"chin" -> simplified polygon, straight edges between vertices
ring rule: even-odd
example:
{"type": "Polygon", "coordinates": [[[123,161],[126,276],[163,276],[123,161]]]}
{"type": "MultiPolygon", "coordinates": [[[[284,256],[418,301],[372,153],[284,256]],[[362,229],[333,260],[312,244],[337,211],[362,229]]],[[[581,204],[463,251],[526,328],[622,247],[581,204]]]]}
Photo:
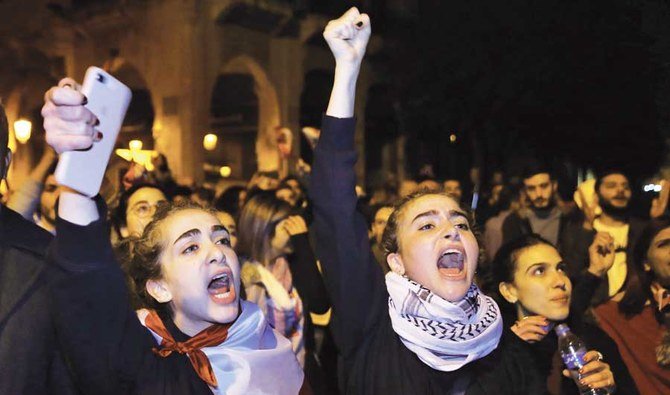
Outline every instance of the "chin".
{"type": "Polygon", "coordinates": [[[459,302],[464,298],[468,291],[470,287],[470,281],[466,284],[444,284],[437,290],[433,290],[433,292],[442,298],[450,302],[459,302]]]}
{"type": "Polygon", "coordinates": [[[234,302],[236,303],[231,303],[229,306],[217,307],[217,310],[213,317],[213,321],[222,324],[230,323],[234,321],[238,317],[240,312],[239,301],[234,302]]]}
{"type": "Polygon", "coordinates": [[[569,315],[569,310],[565,309],[567,310],[561,311],[556,311],[550,312],[549,314],[543,315],[549,320],[558,322],[563,321],[567,319],[569,315]]]}

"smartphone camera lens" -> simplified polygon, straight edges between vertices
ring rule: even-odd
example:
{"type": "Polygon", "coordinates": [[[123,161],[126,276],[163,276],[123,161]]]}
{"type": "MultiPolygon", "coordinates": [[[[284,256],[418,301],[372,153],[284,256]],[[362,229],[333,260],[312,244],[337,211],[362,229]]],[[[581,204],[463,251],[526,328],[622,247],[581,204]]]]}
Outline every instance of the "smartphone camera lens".
{"type": "Polygon", "coordinates": [[[97,81],[98,81],[104,84],[105,82],[105,76],[101,74],[97,74],[97,81]]]}

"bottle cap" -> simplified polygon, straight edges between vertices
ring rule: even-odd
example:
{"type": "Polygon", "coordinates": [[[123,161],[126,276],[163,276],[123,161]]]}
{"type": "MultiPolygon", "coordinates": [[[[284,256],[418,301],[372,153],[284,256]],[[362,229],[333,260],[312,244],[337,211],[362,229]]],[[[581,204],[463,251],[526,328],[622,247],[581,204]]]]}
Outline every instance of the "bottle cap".
{"type": "Polygon", "coordinates": [[[562,336],[566,334],[566,333],[570,331],[570,328],[565,324],[558,324],[554,329],[558,336],[562,336]]]}

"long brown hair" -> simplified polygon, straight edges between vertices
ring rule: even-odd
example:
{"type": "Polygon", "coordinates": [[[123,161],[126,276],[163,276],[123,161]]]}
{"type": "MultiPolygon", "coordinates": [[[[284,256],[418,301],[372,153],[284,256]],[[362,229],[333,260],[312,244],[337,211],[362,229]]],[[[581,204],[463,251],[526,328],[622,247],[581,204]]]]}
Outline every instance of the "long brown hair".
{"type": "Polygon", "coordinates": [[[648,300],[653,300],[650,288],[654,277],[653,271],[646,271],[644,267],[647,260],[648,251],[656,235],[665,229],[670,227],[670,217],[660,217],[662,218],[653,219],[647,224],[641,233],[634,247],[632,260],[633,264],[627,264],[628,272],[626,280],[623,288],[624,296],[619,303],[619,310],[628,317],[639,314],[643,309],[648,300]]]}
{"type": "Polygon", "coordinates": [[[273,195],[263,193],[259,193],[247,202],[240,213],[238,224],[238,240],[237,251],[246,258],[262,263],[268,258],[267,255],[271,248],[271,241],[278,223],[289,216],[291,212],[291,208],[289,204],[277,198],[273,195]]]}

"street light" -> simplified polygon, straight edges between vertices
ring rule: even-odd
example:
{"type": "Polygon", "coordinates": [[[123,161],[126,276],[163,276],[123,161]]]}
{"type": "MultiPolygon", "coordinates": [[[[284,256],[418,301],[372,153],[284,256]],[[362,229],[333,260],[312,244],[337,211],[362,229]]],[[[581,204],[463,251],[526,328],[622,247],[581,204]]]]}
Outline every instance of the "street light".
{"type": "Polygon", "coordinates": [[[23,144],[27,143],[31,136],[31,132],[32,124],[31,122],[25,119],[20,119],[14,122],[14,128],[15,136],[18,141],[23,144]]]}
{"type": "Polygon", "coordinates": [[[131,151],[138,151],[142,149],[143,145],[142,141],[140,140],[134,139],[129,142],[129,147],[131,151]]]}
{"type": "Polygon", "coordinates": [[[218,139],[217,135],[211,133],[204,136],[203,143],[205,150],[209,151],[213,151],[216,147],[218,139]]]}
{"type": "Polygon", "coordinates": [[[232,172],[232,171],[231,167],[227,166],[222,166],[219,171],[220,175],[224,178],[226,178],[230,176],[232,172]]]}

